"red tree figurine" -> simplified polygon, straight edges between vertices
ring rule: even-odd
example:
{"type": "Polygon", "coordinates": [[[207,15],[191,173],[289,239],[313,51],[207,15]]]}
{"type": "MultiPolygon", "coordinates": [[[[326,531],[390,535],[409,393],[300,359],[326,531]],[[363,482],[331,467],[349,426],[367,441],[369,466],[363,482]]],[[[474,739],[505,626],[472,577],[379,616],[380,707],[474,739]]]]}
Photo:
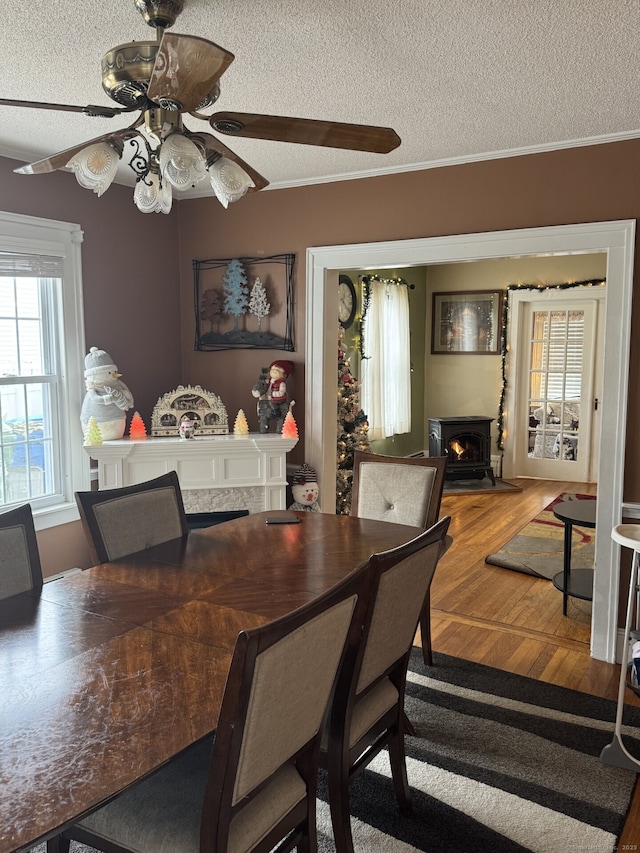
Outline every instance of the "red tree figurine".
{"type": "Polygon", "coordinates": [[[146,429],[141,415],[136,411],[132,417],[129,429],[129,435],[130,439],[145,439],[147,435],[146,429]]]}

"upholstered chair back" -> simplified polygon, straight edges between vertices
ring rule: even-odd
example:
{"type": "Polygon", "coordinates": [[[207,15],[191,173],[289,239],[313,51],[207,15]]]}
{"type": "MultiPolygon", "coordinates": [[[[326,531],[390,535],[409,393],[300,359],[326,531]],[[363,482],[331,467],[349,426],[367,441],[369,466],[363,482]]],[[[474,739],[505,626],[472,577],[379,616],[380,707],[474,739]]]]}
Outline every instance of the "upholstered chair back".
{"type": "Polygon", "coordinates": [[[0,600],[33,589],[40,589],[42,585],[42,573],[32,513],[30,505],[28,504],[0,514],[0,600]]]}
{"type": "Polygon", "coordinates": [[[436,569],[442,544],[439,538],[427,546],[396,563],[381,574],[357,685],[355,694],[360,695],[374,681],[381,676],[410,651],[416,631],[421,611],[436,569]]]}
{"type": "MultiPolygon", "coordinates": [[[[206,849],[234,852],[254,850],[282,820],[288,824],[288,815],[307,813],[310,833],[315,838],[315,777],[318,759],[317,742],[357,602],[357,592],[353,588],[351,593],[258,652],[253,661],[251,652],[246,652],[243,682],[250,685],[246,704],[239,706],[233,698],[233,663],[229,678],[231,694],[227,705],[227,694],[216,737],[211,764],[212,772],[207,792],[221,790],[222,794],[208,822],[206,805],[203,814],[203,836],[214,840],[206,849]],[[214,779],[227,762],[227,778],[214,779]]],[[[239,660],[244,655],[237,647],[235,657],[239,660]]],[[[242,633],[237,641],[240,646],[246,641],[242,633]]]]}
{"type": "Polygon", "coordinates": [[[76,498],[94,562],[109,562],[169,540],[181,537],[188,529],[177,473],[173,471],[153,480],[127,487],[102,491],[78,492],[76,498]]]}
{"type": "Polygon", "coordinates": [[[446,457],[424,458],[406,458],[385,456],[358,451],[354,456],[354,473],[351,514],[358,517],[404,524],[425,529],[433,525],[438,519],[443,488],[446,457]]]}
{"type": "Polygon", "coordinates": [[[404,696],[407,667],[415,633],[438,561],[441,556],[450,518],[447,517],[398,548],[372,555],[369,561],[372,587],[369,609],[365,618],[361,642],[353,658],[347,656],[339,676],[329,718],[321,741],[321,763],[328,771],[330,807],[337,853],[354,853],[350,823],[349,786],[352,778],[371,762],[383,748],[388,747],[394,789],[401,810],[408,814],[411,808],[404,749],[404,738],[407,722],[404,712],[404,696]]]}
{"type": "Polygon", "coordinates": [[[353,595],[283,638],[260,654],[256,659],[232,800],[233,806],[281,768],[319,732],[344,645],[356,600],[353,595]]]}
{"type": "MultiPolygon", "coordinates": [[[[431,528],[439,519],[448,456],[410,458],[386,456],[357,450],[354,457],[351,516],[399,523],[423,529],[431,528]]],[[[428,592],[420,618],[420,631],[425,665],[432,665],[433,660],[431,638],[430,609],[430,594],[428,592]]],[[[451,543],[451,539],[447,536],[446,549],[451,543]]]]}

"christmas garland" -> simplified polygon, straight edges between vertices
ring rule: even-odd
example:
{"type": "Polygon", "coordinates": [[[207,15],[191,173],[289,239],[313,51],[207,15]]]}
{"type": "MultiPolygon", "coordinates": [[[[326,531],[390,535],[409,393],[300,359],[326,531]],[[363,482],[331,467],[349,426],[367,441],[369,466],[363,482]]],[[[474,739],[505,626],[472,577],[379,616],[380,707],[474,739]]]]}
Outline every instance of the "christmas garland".
{"type": "Polygon", "coordinates": [[[496,443],[498,450],[502,451],[504,447],[504,407],[507,385],[507,372],[506,368],[507,352],[507,335],[509,311],[509,295],[511,291],[528,290],[534,290],[538,291],[550,289],[561,290],[579,287],[599,287],[606,284],[606,279],[592,279],[588,280],[547,285],[509,284],[506,289],[506,297],[503,301],[503,311],[501,331],[501,372],[502,384],[498,410],[497,424],[497,436],[496,443]]]}

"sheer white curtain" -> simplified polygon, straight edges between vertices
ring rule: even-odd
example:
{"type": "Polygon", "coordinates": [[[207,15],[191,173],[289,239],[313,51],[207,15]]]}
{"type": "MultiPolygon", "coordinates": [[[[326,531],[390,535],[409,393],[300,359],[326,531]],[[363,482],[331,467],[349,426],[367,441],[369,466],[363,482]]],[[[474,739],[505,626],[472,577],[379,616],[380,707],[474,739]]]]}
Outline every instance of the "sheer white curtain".
{"type": "Polygon", "coordinates": [[[370,280],[369,285],[369,305],[363,322],[364,356],[361,362],[361,404],[369,423],[369,438],[373,440],[381,439],[397,434],[411,432],[411,380],[408,290],[406,286],[370,280]]]}

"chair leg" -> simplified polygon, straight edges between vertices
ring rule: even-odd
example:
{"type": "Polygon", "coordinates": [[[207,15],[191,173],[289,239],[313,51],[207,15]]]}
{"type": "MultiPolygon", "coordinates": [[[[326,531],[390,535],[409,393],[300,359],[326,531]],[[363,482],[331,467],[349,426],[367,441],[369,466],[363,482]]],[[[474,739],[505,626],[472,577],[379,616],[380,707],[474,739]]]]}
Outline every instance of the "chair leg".
{"type": "Polygon", "coordinates": [[[407,716],[405,711],[403,709],[403,716],[404,730],[407,735],[415,737],[416,735],[416,730],[414,726],[407,716]]]}
{"type": "Polygon", "coordinates": [[[317,851],[317,838],[314,833],[314,840],[312,841],[307,827],[298,841],[296,848],[297,853],[312,853],[312,851],[317,851]]]}
{"type": "Polygon", "coordinates": [[[349,772],[348,759],[346,762],[338,760],[331,761],[330,756],[327,765],[329,800],[336,853],[354,853],[353,841],[350,821],[349,772]]]}
{"type": "Polygon", "coordinates": [[[433,666],[431,638],[430,602],[430,592],[428,592],[420,618],[420,629],[423,654],[423,661],[426,666],[433,666]]]}
{"type": "Polygon", "coordinates": [[[53,838],[48,840],[46,844],[46,853],[69,853],[70,843],[70,839],[65,838],[60,835],[58,835],[53,838]]]}
{"type": "Polygon", "coordinates": [[[412,814],[412,808],[406,768],[406,759],[404,745],[404,737],[402,729],[402,725],[400,725],[400,731],[396,730],[389,742],[388,748],[393,784],[400,810],[403,814],[408,815],[412,814]]]}

